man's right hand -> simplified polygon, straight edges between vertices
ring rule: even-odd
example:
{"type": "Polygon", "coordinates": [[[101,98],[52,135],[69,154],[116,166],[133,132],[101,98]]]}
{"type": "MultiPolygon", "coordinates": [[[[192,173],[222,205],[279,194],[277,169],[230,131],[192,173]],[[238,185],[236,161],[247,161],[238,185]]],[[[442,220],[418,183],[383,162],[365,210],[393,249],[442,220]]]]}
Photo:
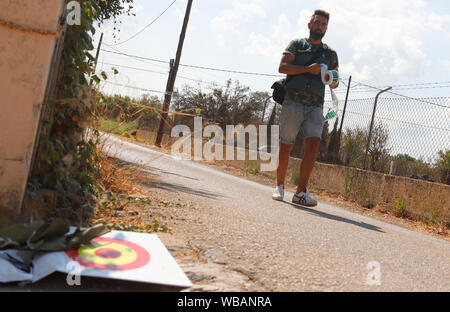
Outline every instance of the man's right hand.
{"type": "Polygon", "coordinates": [[[322,67],[320,64],[315,63],[309,66],[308,67],[309,73],[313,74],[314,75],[319,75],[321,73],[322,67]]]}

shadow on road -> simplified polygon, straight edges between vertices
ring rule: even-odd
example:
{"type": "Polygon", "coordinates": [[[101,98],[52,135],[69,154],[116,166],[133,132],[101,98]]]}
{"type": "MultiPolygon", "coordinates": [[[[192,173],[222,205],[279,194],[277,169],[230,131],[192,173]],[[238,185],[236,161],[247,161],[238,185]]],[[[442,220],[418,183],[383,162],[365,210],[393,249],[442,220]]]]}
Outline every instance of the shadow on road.
{"type": "Polygon", "coordinates": [[[335,221],[342,222],[350,224],[370,230],[375,231],[381,233],[385,233],[382,229],[376,226],[362,222],[359,222],[341,217],[333,215],[314,209],[290,203],[285,203],[295,208],[296,209],[304,211],[317,216],[335,221]]]}
{"type": "Polygon", "coordinates": [[[138,168],[143,171],[144,171],[153,176],[156,177],[160,176],[162,174],[170,175],[186,179],[195,181],[199,181],[200,180],[194,178],[178,174],[161,169],[157,168],[151,166],[151,163],[143,165],[141,165],[134,163],[126,161],[113,157],[109,157],[109,158],[114,160],[120,168],[138,168]]]}
{"type": "Polygon", "coordinates": [[[153,182],[149,183],[145,182],[141,184],[148,187],[161,189],[161,190],[182,192],[185,193],[203,197],[212,199],[225,198],[227,198],[225,196],[214,193],[203,191],[196,189],[191,188],[181,185],[173,184],[162,182],[153,182]]]}
{"type": "MultiPolygon", "coordinates": [[[[225,198],[225,196],[214,193],[203,191],[181,185],[162,182],[147,182],[141,181],[140,184],[144,186],[170,191],[176,191],[199,196],[212,199],[225,198]]],[[[147,173],[153,177],[159,177],[163,174],[171,175],[190,180],[195,181],[199,181],[198,179],[192,178],[187,176],[181,175],[167,171],[162,169],[156,168],[149,166],[142,166],[122,160],[116,158],[110,157],[115,160],[119,167],[124,168],[139,168],[147,173]]]]}
{"type": "Polygon", "coordinates": [[[150,166],[151,173],[157,175],[157,173],[161,174],[165,174],[174,176],[179,177],[186,179],[195,181],[199,181],[198,179],[182,175],[170,172],[162,169],[151,167],[150,166]]]}

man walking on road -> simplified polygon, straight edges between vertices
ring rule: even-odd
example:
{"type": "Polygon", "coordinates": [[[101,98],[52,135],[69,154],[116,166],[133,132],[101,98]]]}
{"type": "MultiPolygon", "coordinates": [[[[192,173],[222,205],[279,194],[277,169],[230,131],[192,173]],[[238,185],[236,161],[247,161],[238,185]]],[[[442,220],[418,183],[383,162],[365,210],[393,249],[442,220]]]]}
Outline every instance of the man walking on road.
{"type": "MultiPolygon", "coordinates": [[[[300,205],[313,207],[317,205],[317,201],[313,199],[307,189],[307,185],[313,169],[322,134],[325,119],[323,115],[323,108],[325,93],[325,87],[321,78],[321,64],[326,64],[330,70],[338,70],[338,58],[336,52],[323,43],[322,39],[327,32],[330,14],[322,10],[316,10],[313,15],[308,26],[311,37],[292,41],[283,54],[278,72],[287,74],[286,94],[282,109],[280,120],[280,137],[279,166],[277,172],[277,186],[273,193],[272,199],[282,201],[284,198],[284,188],[290,153],[295,143],[297,135],[302,127],[305,139],[305,155],[301,164],[298,188],[292,202],[300,205]]],[[[334,89],[338,87],[338,83],[330,86],[334,89]]]]}

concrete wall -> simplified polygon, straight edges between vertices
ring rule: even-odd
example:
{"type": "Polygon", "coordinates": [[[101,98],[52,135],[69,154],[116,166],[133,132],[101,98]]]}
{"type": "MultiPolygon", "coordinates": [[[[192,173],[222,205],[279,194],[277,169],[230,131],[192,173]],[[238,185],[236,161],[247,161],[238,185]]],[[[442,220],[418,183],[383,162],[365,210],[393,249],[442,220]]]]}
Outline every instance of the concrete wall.
{"type": "MultiPolygon", "coordinates": [[[[384,174],[339,166],[317,163],[313,171],[310,183],[311,187],[317,190],[325,190],[330,192],[342,194],[351,199],[355,200],[360,204],[369,208],[379,205],[392,211],[398,203],[402,200],[403,204],[402,208],[409,213],[427,220],[434,218],[437,221],[443,221],[450,224],[450,186],[442,184],[429,182],[384,174]]],[[[294,159],[292,162],[293,170],[297,170],[300,166],[302,160],[294,159]]]]}
{"type": "MultiPolygon", "coordinates": [[[[450,186],[446,185],[384,174],[340,166],[316,163],[310,180],[309,189],[316,191],[326,190],[331,193],[341,194],[356,201],[361,205],[372,207],[379,205],[389,210],[394,210],[395,206],[402,200],[404,210],[417,217],[428,220],[433,218],[437,221],[442,221],[450,224],[450,186]]],[[[253,166],[249,166],[249,161],[239,161],[217,161],[227,165],[242,169],[253,168],[261,164],[260,160],[251,162],[253,166]]],[[[294,181],[293,176],[298,175],[301,159],[291,158],[288,171],[287,181],[294,181]]],[[[144,131],[138,131],[137,135],[138,139],[154,143],[155,133],[144,131]]],[[[164,136],[163,146],[169,146],[178,139],[164,136]]],[[[266,172],[267,176],[276,177],[276,172],[266,172]]],[[[245,159],[249,159],[247,150],[245,159]]]]}
{"type": "Polygon", "coordinates": [[[60,28],[60,18],[63,12],[64,0],[0,0],[0,124],[0,206],[20,212],[21,206],[30,168],[32,155],[51,64],[55,43],[59,35],[60,28]]]}

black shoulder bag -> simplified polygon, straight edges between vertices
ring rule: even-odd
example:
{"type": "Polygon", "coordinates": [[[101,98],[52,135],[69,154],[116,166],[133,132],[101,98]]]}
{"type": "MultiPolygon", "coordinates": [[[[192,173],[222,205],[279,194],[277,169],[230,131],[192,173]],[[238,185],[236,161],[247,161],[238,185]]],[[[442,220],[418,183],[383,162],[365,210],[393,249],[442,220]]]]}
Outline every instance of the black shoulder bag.
{"type": "MultiPolygon", "coordinates": [[[[274,101],[279,104],[283,105],[284,100],[286,91],[285,87],[290,80],[296,76],[289,76],[288,74],[287,78],[277,81],[273,84],[271,88],[274,90],[272,96],[274,101]]],[[[317,60],[324,51],[323,44],[317,49],[317,50],[314,54],[311,60],[304,65],[305,66],[309,66],[316,62],[316,58],[317,60]]]]}

